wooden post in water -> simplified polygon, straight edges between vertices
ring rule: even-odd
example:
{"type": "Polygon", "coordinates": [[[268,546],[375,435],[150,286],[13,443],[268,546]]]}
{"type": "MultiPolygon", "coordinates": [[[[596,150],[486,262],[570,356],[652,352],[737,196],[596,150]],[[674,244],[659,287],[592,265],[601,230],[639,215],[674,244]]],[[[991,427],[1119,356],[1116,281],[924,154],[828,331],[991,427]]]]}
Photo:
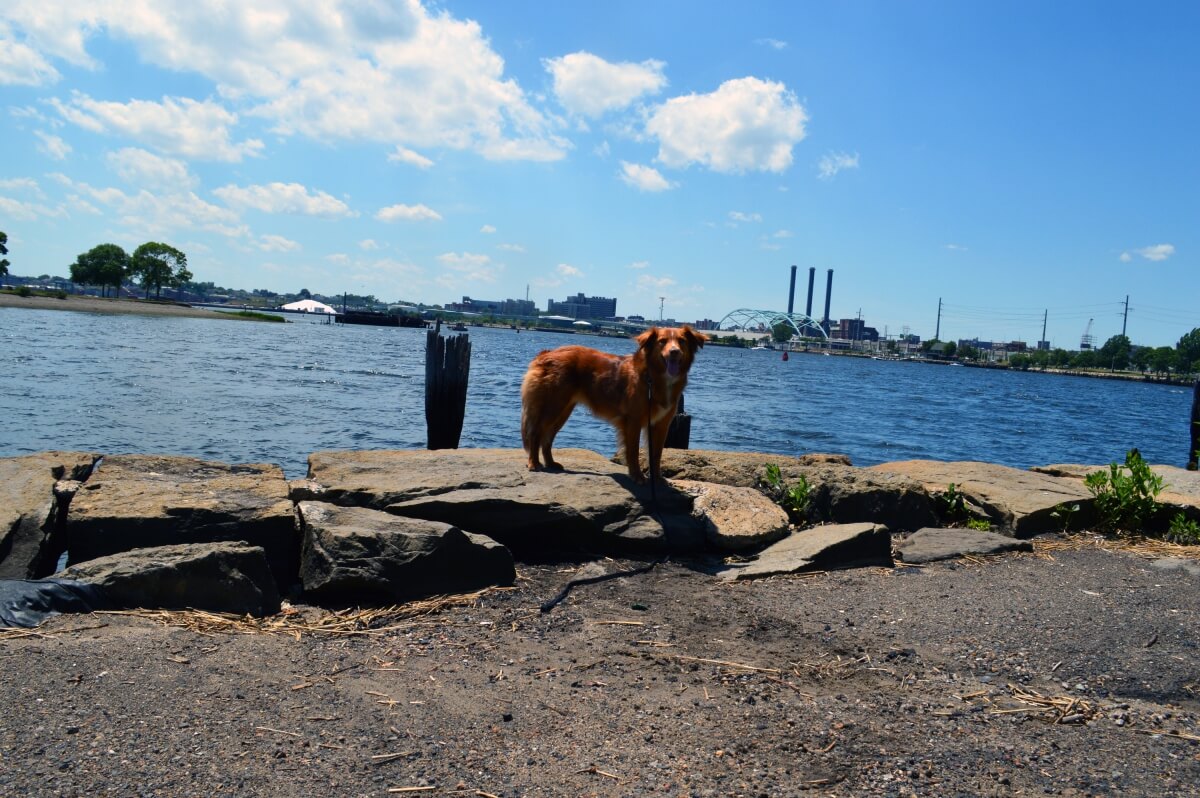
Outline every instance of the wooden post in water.
{"type": "Polygon", "coordinates": [[[464,419],[470,363],[471,345],[467,335],[440,336],[440,318],[433,329],[427,330],[426,357],[425,408],[427,426],[427,448],[431,450],[453,448],[458,448],[464,419]]]}
{"type": "Polygon", "coordinates": [[[1193,403],[1191,408],[1190,431],[1190,446],[1187,464],[1187,469],[1193,471],[1197,470],[1200,456],[1200,379],[1198,379],[1194,387],[1193,403]]]}
{"type": "Polygon", "coordinates": [[[684,410],[684,398],[682,394],[679,399],[677,412],[671,422],[663,448],[689,449],[690,437],[691,417],[684,410]]]}

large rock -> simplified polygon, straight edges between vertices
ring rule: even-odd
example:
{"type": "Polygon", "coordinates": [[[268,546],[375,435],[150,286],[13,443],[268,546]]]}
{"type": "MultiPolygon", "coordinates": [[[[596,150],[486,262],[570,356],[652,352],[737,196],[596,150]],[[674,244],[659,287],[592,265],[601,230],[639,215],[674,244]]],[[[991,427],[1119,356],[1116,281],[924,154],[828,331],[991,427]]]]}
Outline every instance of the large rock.
{"type": "Polygon", "coordinates": [[[280,589],[297,582],[299,559],[299,535],[293,506],[281,468],[272,464],[232,465],[185,457],[154,455],[122,455],[105,457],[72,501],[67,526],[70,565],[135,549],[187,543],[242,541],[262,548],[280,589]]]}
{"type": "Polygon", "coordinates": [[[336,506],[321,502],[302,501],[298,506],[304,534],[301,577],[306,596],[314,600],[350,604],[390,604],[434,595],[466,592],[493,585],[510,585],[516,580],[513,559],[508,549],[485,536],[468,533],[447,524],[402,517],[366,508],[336,506]]]}
{"type": "Polygon", "coordinates": [[[1012,551],[1033,551],[1030,541],[1019,541],[1010,537],[986,531],[960,528],[924,528],[911,535],[897,547],[897,555],[906,563],[917,564],[956,558],[969,554],[994,554],[1012,551]]]}
{"type": "Polygon", "coordinates": [[[951,483],[966,501],[981,509],[993,523],[1012,532],[1015,537],[1024,538],[1062,529],[1062,521],[1051,515],[1062,505],[1080,505],[1079,521],[1084,522],[1093,514],[1094,500],[1080,480],[1051,476],[1047,474],[980,462],[950,462],[923,460],[914,460],[880,464],[870,467],[869,471],[903,476],[920,482],[930,493],[946,491],[951,483]]]}
{"type": "Polygon", "coordinates": [[[262,548],[239,542],[221,542],[141,548],[91,560],[69,567],[54,576],[97,586],[109,602],[119,607],[154,609],[191,609],[262,616],[278,612],[280,599],[262,548]]]}
{"type": "Polygon", "coordinates": [[[52,571],[58,554],[55,537],[65,515],[67,497],[60,503],[54,491],[56,481],[86,479],[99,455],[90,453],[49,451],[30,455],[0,458],[0,579],[25,579],[43,576],[52,571]]]}
{"type": "Polygon", "coordinates": [[[652,499],[649,487],[633,483],[622,468],[592,451],[565,449],[554,452],[563,472],[529,472],[521,450],[460,449],[431,451],[409,450],[321,452],[310,455],[308,480],[292,486],[301,496],[344,506],[362,506],[412,518],[437,521],[491,537],[527,557],[558,551],[621,551],[629,549],[688,549],[703,540],[701,529],[690,515],[692,498],[661,484],[657,488],[657,512],[648,511],[652,499]],[[659,519],[667,520],[666,532],[659,519]]]}
{"type": "Polygon", "coordinates": [[[721,577],[727,581],[736,581],[817,570],[831,570],[840,568],[893,565],[891,553],[891,537],[886,527],[869,523],[857,523],[820,526],[798,532],[764,549],[753,562],[723,571],[721,577]]]}
{"type": "Polygon", "coordinates": [[[703,526],[708,542],[716,548],[733,551],[751,548],[773,542],[787,535],[789,531],[789,521],[786,512],[757,489],[686,480],[671,480],[671,486],[693,498],[692,516],[703,526]]]}
{"type": "Polygon", "coordinates": [[[695,450],[666,450],[663,459],[663,474],[672,478],[704,481],[742,487],[757,487],[764,478],[766,465],[770,463],[779,466],[784,484],[796,483],[802,475],[810,486],[809,520],[839,523],[869,522],[880,523],[897,530],[914,530],[937,522],[930,495],[920,483],[905,476],[852,467],[844,456],[815,454],[792,457],[773,454],[695,450]]]}

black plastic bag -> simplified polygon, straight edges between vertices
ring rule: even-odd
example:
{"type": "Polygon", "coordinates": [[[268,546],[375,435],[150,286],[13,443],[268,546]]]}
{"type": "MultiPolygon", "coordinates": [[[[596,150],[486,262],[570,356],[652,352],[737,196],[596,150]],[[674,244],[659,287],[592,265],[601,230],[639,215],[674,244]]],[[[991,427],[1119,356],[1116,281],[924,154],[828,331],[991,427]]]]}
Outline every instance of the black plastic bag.
{"type": "Polygon", "coordinates": [[[94,585],[71,580],[49,578],[40,580],[0,580],[0,627],[17,627],[30,628],[38,625],[50,616],[67,613],[85,613],[109,608],[102,590],[94,585]]]}

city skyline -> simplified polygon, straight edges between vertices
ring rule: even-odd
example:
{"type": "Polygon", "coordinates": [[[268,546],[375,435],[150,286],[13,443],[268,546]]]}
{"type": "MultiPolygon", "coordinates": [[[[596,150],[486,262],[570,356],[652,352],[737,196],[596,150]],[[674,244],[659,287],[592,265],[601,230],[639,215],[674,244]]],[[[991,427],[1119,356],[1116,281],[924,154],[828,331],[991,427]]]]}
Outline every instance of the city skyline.
{"type": "Polygon", "coordinates": [[[1144,6],[1076,3],[757,3],[705,9],[684,2],[541,5],[476,2],[312,3],[259,0],[242,4],[42,0],[0,6],[0,144],[9,155],[0,169],[0,229],[8,233],[13,274],[64,274],[76,255],[99,243],[167,242],[185,251],[196,279],[236,288],[371,294],[445,304],[463,295],[544,299],[581,293],[618,298],[623,314],[684,319],[721,318],[736,308],[786,310],[790,266],[799,266],[796,308],[803,310],[804,270],[818,269],[813,316],[824,312],[824,270],[835,269],[832,319],[861,317],[881,332],[933,337],[940,299],[942,339],[1038,340],[1046,314],[1048,340],[1075,349],[1090,320],[1099,342],[1121,332],[1128,295],[1127,335],[1137,344],[1171,345],[1200,322],[1196,216],[1200,215],[1200,110],[1191,99],[1200,91],[1200,7],[1181,1],[1144,6]]]}

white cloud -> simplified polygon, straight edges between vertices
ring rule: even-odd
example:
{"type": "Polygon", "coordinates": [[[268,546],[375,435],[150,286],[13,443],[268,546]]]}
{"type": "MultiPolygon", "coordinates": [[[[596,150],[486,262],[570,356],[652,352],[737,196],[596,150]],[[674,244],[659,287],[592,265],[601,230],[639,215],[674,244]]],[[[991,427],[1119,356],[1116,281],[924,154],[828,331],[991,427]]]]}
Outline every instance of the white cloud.
{"type": "Polygon", "coordinates": [[[479,233],[488,234],[494,234],[498,230],[492,225],[488,224],[484,224],[480,229],[479,233]]]}
{"type": "Polygon", "coordinates": [[[379,249],[380,245],[373,239],[364,239],[359,242],[359,247],[365,251],[374,251],[379,249]]]}
{"type": "Polygon", "coordinates": [[[944,245],[944,248],[951,251],[968,251],[968,247],[954,243],[949,243],[944,245]]]}
{"type": "Polygon", "coordinates": [[[513,243],[502,243],[497,245],[496,249],[518,253],[525,253],[526,249],[521,245],[513,243]]]}
{"type": "Polygon", "coordinates": [[[843,152],[829,152],[818,161],[818,174],[821,179],[829,180],[836,176],[842,170],[859,168],[859,154],[855,152],[853,156],[843,152]]]}
{"type": "Polygon", "coordinates": [[[542,63],[553,79],[553,90],[560,104],[571,113],[589,117],[597,117],[607,112],[625,108],[643,96],[659,93],[668,84],[663,72],[665,65],[662,61],[648,60],[638,63],[627,62],[612,63],[588,52],[577,52],[556,58],[544,59],[542,63]]]}
{"type": "Polygon", "coordinates": [[[186,97],[164,97],[162,103],[135,99],[125,103],[96,100],[79,92],[73,92],[69,102],[56,99],[49,101],[64,119],[86,130],[129,138],[171,154],[204,160],[232,162],[260,153],[264,144],[255,138],[237,142],[231,141],[231,128],[237,124],[238,116],[217,103],[207,100],[202,102],[186,97]]]}
{"type": "Polygon", "coordinates": [[[791,238],[795,235],[789,230],[785,229],[780,229],[773,234],[772,237],[778,239],[782,239],[791,238]]]}
{"type": "Polygon", "coordinates": [[[48,63],[42,55],[24,43],[15,41],[4,34],[4,28],[0,24],[0,85],[42,86],[56,82],[61,77],[55,68],[48,63]]]}
{"type": "Polygon", "coordinates": [[[52,159],[60,161],[65,160],[68,154],[72,151],[72,147],[65,142],[61,137],[41,131],[34,131],[40,141],[37,145],[38,150],[52,159]]]}
{"type": "Polygon", "coordinates": [[[408,221],[440,221],[443,217],[437,212],[422,204],[412,205],[397,204],[380,209],[374,217],[379,221],[390,222],[399,220],[408,221]]]}
{"type": "Polygon", "coordinates": [[[1175,247],[1170,244],[1159,244],[1134,250],[1132,251],[1146,260],[1157,262],[1166,260],[1175,253],[1175,247]]]}
{"type": "Polygon", "coordinates": [[[32,194],[39,197],[45,196],[34,178],[20,177],[22,178],[12,178],[0,179],[0,190],[21,192],[32,194]]]}
{"type": "Polygon", "coordinates": [[[672,278],[668,276],[657,277],[647,274],[643,274],[638,276],[636,283],[637,287],[640,291],[655,290],[662,290],[675,285],[676,281],[672,278]]]}
{"type": "Polygon", "coordinates": [[[133,236],[153,239],[165,234],[190,230],[202,230],[235,239],[246,239],[251,233],[232,210],[205,201],[191,191],[180,189],[152,192],[143,188],[135,193],[128,193],[116,188],[98,188],[57,173],[50,176],[75,193],[67,198],[76,203],[96,204],[110,208],[116,214],[117,222],[133,236]]]}
{"type": "Polygon", "coordinates": [[[343,265],[348,264],[350,259],[348,255],[344,253],[335,253],[325,256],[326,260],[336,264],[343,265]]]}
{"type": "Polygon", "coordinates": [[[629,268],[637,270],[641,270],[649,267],[650,263],[649,261],[643,261],[635,261],[628,264],[627,268],[629,268]]]}
{"type": "Polygon", "coordinates": [[[400,162],[415,166],[422,169],[428,169],[434,165],[434,161],[410,149],[397,144],[395,150],[386,157],[389,162],[400,162]]]}
{"type": "Polygon", "coordinates": [[[4,196],[0,196],[0,218],[5,218],[23,221],[33,221],[40,217],[62,217],[66,215],[65,209],[61,205],[54,208],[49,207],[41,203],[19,200],[4,196]]]}
{"type": "Polygon", "coordinates": [[[211,192],[231,207],[239,209],[253,209],[268,213],[286,213],[329,218],[356,216],[346,203],[323,191],[311,191],[301,184],[273,182],[268,184],[242,187],[230,184],[216,189],[211,192]]]}
{"type": "Polygon", "coordinates": [[[1119,260],[1124,263],[1128,263],[1132,261],[1132,257],[1130,253],[1126,251],[1121,253],[1119,260]]]}
{"type": "Polygon", "coordinates": [[[658,192],[672,189],[677,185],[668,180],[657,170],[648,166],[622,161],[620,176],[624,183],[645,192],[658,192]]]}
{"type": "Polygon", "coordinates": [[[199,75],[215,84],[218,95],[267,120],[278,134],[307,136],[323,141],[343,139],[383,142],[415,151],[427,147],[474,150],[487,157],[561,159],[569,145],[553,134],[553,122],[533,107],[517,82],[504,76],[504,60],[496,53],[477,22],[457,19],[442,8],[427,9],[417,0],[390,2],[257,0],[253,3],[95,0],[46,0],[5,6],[4,11],[17,33],[40,53],[88,68],[98,67],[87,51],[88,38],[100,31],[130,47],[142,62],[180,73],[199,75]]]}
{"type": "Polygon", "coordinates": [[[734,222],[759,223],[762,221],[762,216],[758,213],[747,213],[739,211],[730,211],[728,215],[729,219],[734,222]]]}
{"type": "Polygon", "coordinates": [[[806,112],[794,95],[781,83],[748,77],[724,82],[715,92],[701,95],[694,94],[674,98],[652,110],[645,131],[659,141],[658,160],[669,167],[683,167],[696,163],[722,173],[741,173],[747,171],[783,172],[793,163],[792,147],[805,137],[806,112]]]}
{"type": "Polygon", "coordinates": [[[197,181],[190,173],[185,163],[179,160],[159,156],[138,148],[124,148],[117,151],[108,153],[106,157],[109,166],[126,182],[136,186],[152,189],[175,190],[194,188],[197,181]]]}
{"type": "Polygon", "coordinates": [[[569,264],[561,263],[556,266],[556,270],[558,274],[565,278],[572,277],[582,277],[584,273],[578,268],[569,264]]]}
{"type": "Polygon", "coordinates": [[[777,51],[786,49],[789,44],[785,41],[768,37],[768,38],[755,39],[755,44],[768,47],[777,51]]]}
{"type": "Polygon", "coordinates": [[[445,287],[454,288],[476,282],[495,282],[503,269],[502,265],[493,263],[489,255],[465,252],[460,253],[448,252],[436,257],[444,270],[437,282],[445,287]]]}
{"type": "Polygon", "coordinates": [[[297,251],[302,248],[299,243],[281,236],[272,234],[265,234],[260,236],[259,241],[257,245],[260,250],[271,252],[286,252],[297,251]]]}

